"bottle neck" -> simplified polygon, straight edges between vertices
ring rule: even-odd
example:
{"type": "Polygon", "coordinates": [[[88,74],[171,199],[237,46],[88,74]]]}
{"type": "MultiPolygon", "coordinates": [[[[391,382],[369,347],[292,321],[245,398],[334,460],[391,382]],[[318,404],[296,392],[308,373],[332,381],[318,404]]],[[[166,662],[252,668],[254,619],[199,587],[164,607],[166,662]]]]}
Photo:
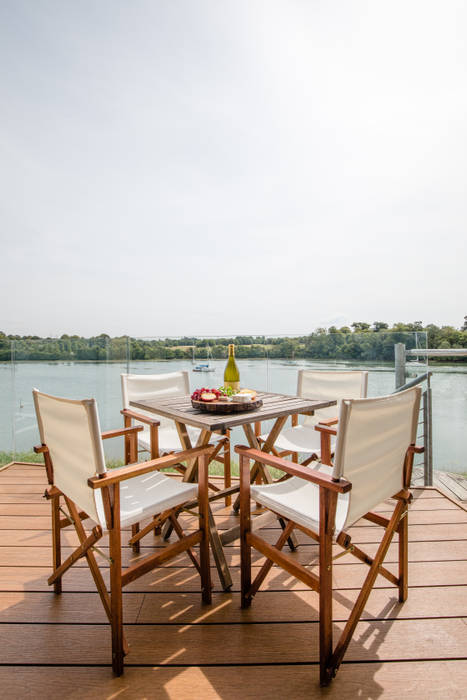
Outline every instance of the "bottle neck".
{"type": "Polygon", "coordinates": [[[234,357],[235,355],[234,345],[230,344],[228,347],[228,356],[230,357],[234,357]]]}

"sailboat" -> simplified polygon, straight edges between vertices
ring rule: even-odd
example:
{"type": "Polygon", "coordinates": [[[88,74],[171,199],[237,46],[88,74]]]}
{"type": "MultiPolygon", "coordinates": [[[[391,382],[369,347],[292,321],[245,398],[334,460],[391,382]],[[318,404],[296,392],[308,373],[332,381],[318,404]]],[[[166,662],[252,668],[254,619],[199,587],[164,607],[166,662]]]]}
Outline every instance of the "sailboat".
{"type": "MultiPolygon", "coordinates": [[[[215,368],[210,366],[211,350],[209,346],[207,348],[207,362],[205,363],[198,363],[193,369],[194,372],[214,372],[215,368]]],[[[194,351],[195,351],[193,346],[193,363],[194,361],[194,351]]]]}

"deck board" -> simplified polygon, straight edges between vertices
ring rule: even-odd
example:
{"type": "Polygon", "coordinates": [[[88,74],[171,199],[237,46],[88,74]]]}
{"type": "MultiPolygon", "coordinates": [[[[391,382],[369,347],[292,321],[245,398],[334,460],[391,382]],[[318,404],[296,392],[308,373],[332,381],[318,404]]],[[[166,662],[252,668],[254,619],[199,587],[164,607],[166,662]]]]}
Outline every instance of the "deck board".
{"type": "MultiPolygon", "coordinates": [[[[287,687],[287,697],[392,698],[407,694],[414,698],[466,697],[467,679],[467,511],[435,489],[417,489],[409,518],[409,599],[403,606],[398,602],[395,588],[381,577],[369,599],[340,672],[330,688],[322,692],[318,686],[317,645],[318,622],[317,596],[274,566],[249,610],[239,609],[239,542],[226,547],[227,561],[232,568],[233,592],[223,594],[213,567],[213,606],[201,605],[198,577],[183,555],[129,585],[123,597],[126,632],[131,649],[123,679],[114,679],[110,669],[110,631],[85,561],[80,561],[64,578],[64,595],[56,597],[47,585],[51,559],[49,505],[41,497],[46,484],[42,468],[16,464],[0,472],[0,684],[5,698],[175,698],[268,698],[277,696],[277,687],[287,687]]],[[[337,560],[333,570],[335,631],[341,630],[367,570],[365,566],[348,557],[337,560]]],[[[379,541],[380,528],[362,521],[352,529],[353,538],[371,554],[379,541]]],[[[316,564],[317,547],[298,534],[303,543],[295,556],[303,563],[316,564]]],[[[215,516],[220,530],[231,526],[235,519],[219,502],[215,516]]],[[[64,533],[64,557],[77,542],[69,528],[64,533]]],[[[387,568],[396,572],[397,544],[390,545],[387,568]]],[[[143,540],[143,554],[161,544],[151,535],[143,540]]],[[[263,532],[274,543],[278,532],[274,524],[263,532]]],[[[136,558],[128,548],[123,555],[127,563],[136,558]]],[[[254,553],[254,569],[261,565],[262,557],[254,553]]],[[[106,581],[109,572],[105,562],[101,565],[106,581]]],[[[194,527],[193,518],[186,518],[187,527],[194,527]]],[[[388,504],[381,504],[377,510],[387,512],[388,504]]]]}

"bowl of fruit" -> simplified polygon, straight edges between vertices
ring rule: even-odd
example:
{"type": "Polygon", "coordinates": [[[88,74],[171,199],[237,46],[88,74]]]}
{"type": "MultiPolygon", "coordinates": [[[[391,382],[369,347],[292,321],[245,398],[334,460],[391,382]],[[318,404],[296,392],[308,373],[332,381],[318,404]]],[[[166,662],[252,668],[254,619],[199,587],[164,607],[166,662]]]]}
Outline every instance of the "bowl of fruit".
{"type": "Polygon", "coordinates": [[[219,388],[206,388],[196,389],[191,396],[192,407],[204,412],[221,413],[233,413],[256,409],[262,405],[262,400],[257,398],[256,391],[248,389],[242,389],[237,391],[229,387],[223,386],[219,388]]]}

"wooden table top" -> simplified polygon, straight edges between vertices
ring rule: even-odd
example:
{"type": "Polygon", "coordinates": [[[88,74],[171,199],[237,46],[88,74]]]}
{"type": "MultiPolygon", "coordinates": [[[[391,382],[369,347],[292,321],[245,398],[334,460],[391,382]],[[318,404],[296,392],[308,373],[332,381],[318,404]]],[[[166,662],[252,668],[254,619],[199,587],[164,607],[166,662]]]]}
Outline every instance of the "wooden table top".
{"type": "Polygon", "coordinates": [[[232,414],[204,413],[192,407],[190,396],[183,396],[164,398],[147,399],[143,401],[130,401],[130,405],[135,408],[151,412],[172,419],[181,423],[197,427],[212,432],[224,432],[231,428],[249,423],[259,422],[284,416],[302,413],[311,413],[315,410],[337,405],[335,400],[324,400],[310,399],[273,393],[258,392],[257,397],[263,400],[263,406],[256,410],[232,414]]]}

